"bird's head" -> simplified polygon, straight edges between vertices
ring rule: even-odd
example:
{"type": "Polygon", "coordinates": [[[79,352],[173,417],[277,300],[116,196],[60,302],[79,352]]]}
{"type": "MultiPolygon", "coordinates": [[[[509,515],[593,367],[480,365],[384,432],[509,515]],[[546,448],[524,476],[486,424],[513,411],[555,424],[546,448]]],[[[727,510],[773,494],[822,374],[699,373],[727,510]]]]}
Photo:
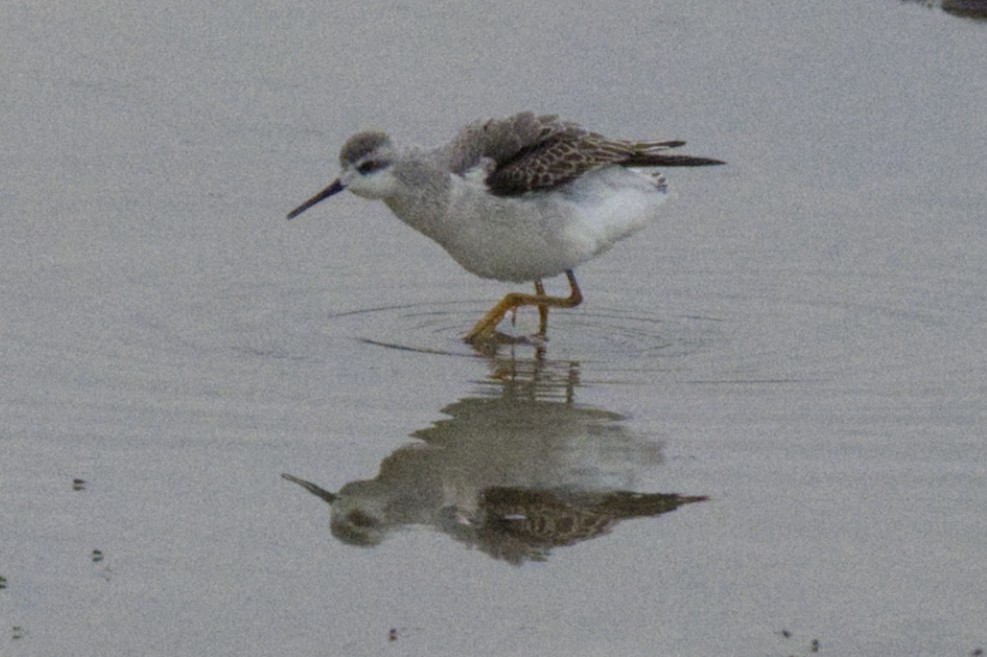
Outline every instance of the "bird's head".
{"type": "Polygon", "coordinates": [[[292,219],[316,204],[345,189],[365,198],[382,199],[392,195],[395,183],[392,166],[396,153],[389,137],[383,132],[369,131],[355,134],[345,143],[340,153],[341,174],[332,183],[289,213],[287,218],[292,219]]]}

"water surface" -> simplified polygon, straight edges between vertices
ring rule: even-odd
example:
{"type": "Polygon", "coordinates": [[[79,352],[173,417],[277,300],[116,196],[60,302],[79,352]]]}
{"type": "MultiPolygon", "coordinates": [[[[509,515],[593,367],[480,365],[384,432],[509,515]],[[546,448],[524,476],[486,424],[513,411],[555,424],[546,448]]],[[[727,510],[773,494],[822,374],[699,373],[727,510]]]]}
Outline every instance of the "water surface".
{"type": "MultiPolygon", "coordinates": [[[[420,655],[747,655],[852,654],[967,655],[986,646],[987,559],[984,330],[987,187],[983,179],[987,86],[985,23],[912,2],[791,4],[754,0],[719,11],[669,1],[559,10],[553,3],[403,6],[369,3],[305,3],[279,8],[208,5],[3,6],[3,159],[0,318],[0,653],[7,655],[397,654],[420,655]],[[440,143],[468,121],[527,109],[557,113],[615,137],[687,139],[690,153],[725,159],[726,168],[668,171],[673,193],[659,222],[577,272],[587,301],[577,309],[551,313],[548,342],[477,353],[459,338],[510,286],[473,277],[378,205],[344,194],[288,224],[283,215],[334,176],[337,148],[355,130],[378,126],[412,142],[440,143]],[[308,493],[281,473],[311,483],[308,493]]],[[[515,331],[536,326],[534,313],[522,312],[515,331]]]]}

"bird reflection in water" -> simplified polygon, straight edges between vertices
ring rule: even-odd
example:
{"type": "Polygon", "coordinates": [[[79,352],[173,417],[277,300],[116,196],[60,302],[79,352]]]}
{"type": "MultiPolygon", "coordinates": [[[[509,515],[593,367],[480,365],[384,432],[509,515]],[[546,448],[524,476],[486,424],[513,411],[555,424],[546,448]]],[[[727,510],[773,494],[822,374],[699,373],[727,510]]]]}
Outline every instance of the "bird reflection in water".
{"type": "Polygon", "coordinates": [[[659,516],[683,505],[708,499],[701,496],[634,492],[634,483],[644,476],[651,476],[662,460],[660,443],[629,431],[620,415],[573,402],[573,390],[578,383],[577,363],[553,363],[539,359],[521,364],[492,361],[493,375],[484,386],[486,395],[463,398],[441,410],[447,417],[411,435],[421,441],[400,447],[382,461],[379,474],[374,479],[347,483],[334,494],[313,483],[288,474],[281,475],[331,504],[331,531],[336,538],[352,545],[374,546],[392,532],[413,525],[429,526],[487,554],[514,564],[546,559],[553,548],[568,546],[606,534],[621,520],[659,516]]]}

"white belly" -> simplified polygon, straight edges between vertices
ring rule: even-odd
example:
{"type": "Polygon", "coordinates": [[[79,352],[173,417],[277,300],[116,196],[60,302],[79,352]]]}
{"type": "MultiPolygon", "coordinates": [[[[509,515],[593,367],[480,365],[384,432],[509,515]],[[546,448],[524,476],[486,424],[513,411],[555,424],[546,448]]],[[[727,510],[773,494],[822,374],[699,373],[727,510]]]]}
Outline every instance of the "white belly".
{"type": "Polygon", "coordinates": [[[400,217],[406,222],[441,244],[453,258],[467,270],[482,277],[519,282],[558,275],[604,252],[617,241],[641,229],[655,218],[657,208],[665,199],[664,189],[656,187],[653,177],[631,170],[613,167],[586,176],[560,190],[517,197],[493,197],[473,181],[454,177],[448,208],[440,217],[400,217]]]}

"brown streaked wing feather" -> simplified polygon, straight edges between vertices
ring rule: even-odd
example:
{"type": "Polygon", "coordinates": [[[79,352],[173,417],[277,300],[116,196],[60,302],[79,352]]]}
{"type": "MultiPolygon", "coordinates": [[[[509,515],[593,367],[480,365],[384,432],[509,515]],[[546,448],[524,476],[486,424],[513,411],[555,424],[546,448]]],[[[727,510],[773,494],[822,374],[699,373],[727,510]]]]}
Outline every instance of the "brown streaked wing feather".
{"type": "Polygon", "coordinates": [[[572,130],[554,136],[519,152],[513,159],[499,164],[486,180],[492,194],[509,196],[552,189],[573,181],[591,170],[605,166],[623,163],[635,155],[633,144],[607,140],[597,135],[580,130],[572,130]]]}
{"type": "Polygon", "coordinates": [[[505,119],[480,120],[465,126],[449,145],[440,150],[440,155],[446,159],[448,169],[455,173],[461,174],[478,165],[484,160],[491,162],[494,168],[502,163],[510,161],[526,149],[534,147],[558,134],[572,129],[573,125],[561,121],[554,115],[537,116],[530,112],[524,112],[505,119]]]}
{"type": "Polygon", "coordinates": [[[643,142],[613,140],[586,130],[574,123],[562,121],[555,115],[537,116],[529,111],[504,119],[481,120],[465,126],[454,141],[439,151],[440,156],[445,158],[449,170],[460,175],[481,164],[489,171],[486,182],[492,194],[506,196],[520,195],[530,192],[545,191],[564,185],[597,168],[614,165],[633,167],[668,166],[698,166],[722,163],[717,160],[679,155],[668,155],[661,152],[686,144],[678,140],[643,142]]]}

